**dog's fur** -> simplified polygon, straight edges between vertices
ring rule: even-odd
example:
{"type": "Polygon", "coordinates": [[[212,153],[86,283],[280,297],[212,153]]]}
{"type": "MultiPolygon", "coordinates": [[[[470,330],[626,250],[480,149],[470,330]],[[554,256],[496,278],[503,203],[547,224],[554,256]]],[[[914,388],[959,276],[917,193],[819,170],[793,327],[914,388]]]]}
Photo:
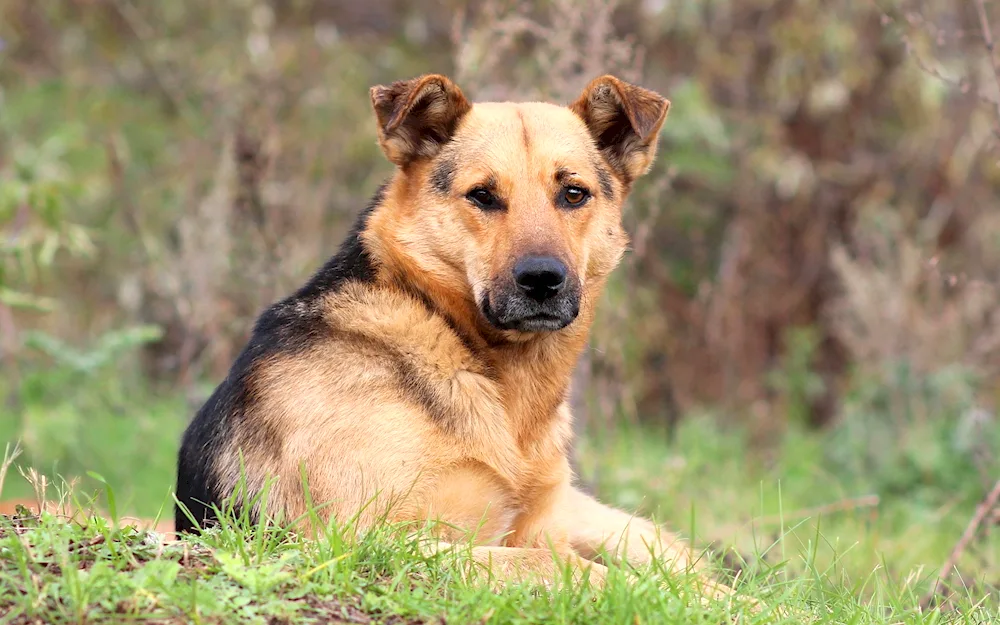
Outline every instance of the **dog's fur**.
{"type": "MultiPolygon", "coordinates": [[[[675,565],[693,565],[692,551],[678,538],[635,516],[604,505],[572,486],[567,453],[572,433],[567,384],[585,343],[602,287],[627,247],[620,212],[634,181],[649,170],[670,104],[661,95],[607,75],[593,80],[569,107],[543,103],[470,103],[457,86],[444,76],[428,75],[370,90],[380,146],[397,171],[377,193],[340,249],[298,292],[263,312],[243,353],[187,429],[179,457],[177,496],[200,523],[213,520],[209,507],[232,494],[243,469],[250,492],[259,491],[269,475],[277,479],[267,496],[267,513],[293,519],[306,511],[300,469],[303,465],[312,501],[341,520],[361,511],[358,523],[365,528],[383,518],[398,521],[442,520],[441,541],[465,540],[475,534],[474,560],[492,563],[494,575],[554,574],[552,552],[588,570],[598,584],[607,570],[598,561],[603,549],[616,561],[642,566],[655,557],[675,565]],[[520,262],[528,257],[552,259],[566,271],[559,294],[539,303],[518,286],[520,262]]],[[[195,528],[180,508],[175,519],[179,532],[195,528]]]]}

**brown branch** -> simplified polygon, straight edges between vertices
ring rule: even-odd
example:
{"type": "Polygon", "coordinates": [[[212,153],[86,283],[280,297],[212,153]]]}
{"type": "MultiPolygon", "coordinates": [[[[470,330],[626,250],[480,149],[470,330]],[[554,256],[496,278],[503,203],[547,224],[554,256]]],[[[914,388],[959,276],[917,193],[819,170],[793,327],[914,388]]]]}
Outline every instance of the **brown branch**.
{"type": "Polygon", "coordinates": [[[772,515],[755,520],[754,524],[771,525],[785,523],[795,520],[799,520],[837,512],[854,510],[864,508],[877,507],[881,501],[878,495],[868,495],[860,497],[842,500],[810,508],[787,512],[780,515],[772,515]]]}
{"type": "Polygon", "coordinates": [[[772,515],[753,519],[741,525],[727,525],[717,533],[723,533],[730,534],[748,525],[773,526],[799,520],[811,518],[834,513],[877,507],[880,502],[880,497],[875,494],[845,499],[809,508],[785,512],[780,515],[772,515]]]}
{"type": "MultiPolygon", "coordinates": [[[[995,46],[990,23],[987,14],[984,0],[975,0],[975,4],[979,18],[984,43],[992,71],[998,90],[998,95],[1000,95],[1000,62],[995,54],[995,46]]],[[[1000,137],[1000,96],[994,101],[997,125],[996,132],[1000,137]]]]}
{"type": "Polygon", "coordinates": [[[958,560],[978,531],[985,519],[997,505],[1000,500],[1000,479],[998,479],[991,490],[980,504],[961,537],[953,548],[938,577],[933,583],[928,593],[921,604],[928,607],[939,593],[945,581],[955,567],[958,560]]]}
{"type": "MultiPolygon", "coordinates": [[[[881,13],[883,26],[886,26],[891,23],[897,26],[899,34],[908,54],[922,71],[946,84],[958,89],[960,93],[965,94],[969,93],[972,87],[972,83],[967,77],[955,78],[944,75],[938,67],[933,67],[918,51],[914,42],[907,31],[912,27],[908,24],[902,24],[889,12],[880,6],[878,0],[874,0],[872,4],[881,13]]],[[[980,13],[980,18],[984,26],[984,38],[987,42],[986,46],[990,54],[991,63],[995,69],[994,73],[997,77],[998,85],[1000,85],[1000,69],[992,53],[993,46],[991,33],[988,21],[985,16],[984,0],[975,0],[980,13]]],[[[1000,116],[1000,97],[996,98],[981,92],[974,94],[979,100],[996,108],[998,116],[1000,116]]]]}
{"type": "Polygon", "coordinates": [[[144,22],[135,7],[127,0],[115,0],[110,3],[112,8],[118,15],[129,29],[136,44],[134,50],[138,59],[146,71],[148,76],[152,81],[153,87],[159,94],[168,114],[184,118],[186,114],[186,108],[179,96],[178,81],[171,76],[167,76],[156,63],[148,51],[149,43],[155,36],[155,30],[144,22]]]}

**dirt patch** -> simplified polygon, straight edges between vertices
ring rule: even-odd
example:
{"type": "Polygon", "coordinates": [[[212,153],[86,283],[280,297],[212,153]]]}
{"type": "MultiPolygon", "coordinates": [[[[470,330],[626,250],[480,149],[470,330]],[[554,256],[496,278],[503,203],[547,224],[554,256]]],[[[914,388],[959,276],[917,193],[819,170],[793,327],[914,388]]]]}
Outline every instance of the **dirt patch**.
{"type": "Polygon", "coordinates": [[[293,625],[301,623],[303,619],[310,619],[313,623],[326,624],[362,624],[378,623],[382,625],[443,625],[444,621],[440,619],[426,619],[367,613],[355,604],[336,599],[326,599],[310,597],[298,601],[307,605],[293,618],[273,618],[269,621],[269,625],[293,625]]]}

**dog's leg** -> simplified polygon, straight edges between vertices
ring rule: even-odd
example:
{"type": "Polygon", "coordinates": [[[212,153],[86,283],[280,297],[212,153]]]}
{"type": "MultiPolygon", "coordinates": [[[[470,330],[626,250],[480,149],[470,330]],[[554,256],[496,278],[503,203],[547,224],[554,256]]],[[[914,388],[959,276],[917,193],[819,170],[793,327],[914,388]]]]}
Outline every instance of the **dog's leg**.
{"type": "Polygon", "coordinates": [[[606,580],[607,568],[603,565],[581,557],[573,552],[561,553],[552,549],[493,546],[472,546],[436,541],[422,546],[425,553],[453,554],[462,561],[458,563],[468,581],[487,581],[497,590],[512,582],[532,582],[551,587],[556,580],[563,579],[568,566],[572,581],[575,586],[587,579],[593,589],[603,588],[606,580]]]}
{"type": "MultiPolygon", "coordinates": [[[[668,571],[694,571],[698,576],[699,594],[718,599],[735,598],[735,591],[726,585],[709,578],[705,572],[703,563],[695,559],[695,555],[686,542],[677,535],[662,529],[646,519],[606,505],[575,489],[569,488],[554,513],[555,532],[567,534],[572,550],[589,560],[598,560],[605,556],[615,565],[627,564],[636,568],[644,568],[657,561],[668,571]]],[[[747,599],[750,603],[757,604],[755,600],[747,599]]]]}
{"type": "Polygon", "coordinates": [[[628,563],[636,568],[651,564],[654,558],[665,565],[681,569],[699,566],[689,545],[678,536],[659,527],[646,519],[601,503],[592,497],[575,489],[571,488],[558,512],[560,529],[566,532],[572,547],[585,558],[594,559],[606,554],[616,564],[628,563]]]}

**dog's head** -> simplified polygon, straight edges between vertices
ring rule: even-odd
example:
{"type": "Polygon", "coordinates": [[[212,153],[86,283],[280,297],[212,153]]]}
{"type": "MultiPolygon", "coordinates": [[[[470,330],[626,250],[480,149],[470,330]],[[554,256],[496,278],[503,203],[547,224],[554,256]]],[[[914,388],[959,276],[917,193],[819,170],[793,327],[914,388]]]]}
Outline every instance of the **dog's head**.
{"type": "Polygon", "coordinates": [[[438,288],[475,303],[482,319],[511,338],[560,330],[578,318],[582,299],[596,297],[595,291],[620,260],[628,240],[621,226],[621,207],[634,180],[648,171],[655,154],[658,134],[667,115],[670,103],[658,94],[610,76],[595,78],[569,107],[543,103],[470,103],[455,84],[441,75],[430,75],[371,89],[371,98],[377,120],[379,144],[398,170],[392,205],[393,248],[438,288]]]}

